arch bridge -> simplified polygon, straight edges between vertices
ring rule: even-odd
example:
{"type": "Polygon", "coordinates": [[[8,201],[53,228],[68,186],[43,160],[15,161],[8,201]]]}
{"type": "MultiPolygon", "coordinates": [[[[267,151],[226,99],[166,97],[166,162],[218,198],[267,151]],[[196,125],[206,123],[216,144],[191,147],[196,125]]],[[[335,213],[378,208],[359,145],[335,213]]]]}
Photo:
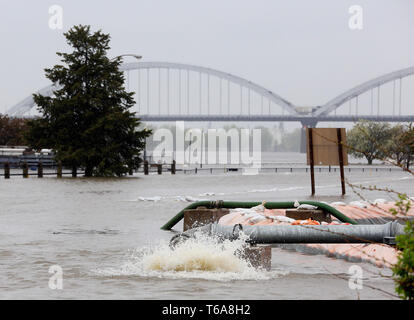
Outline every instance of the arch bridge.
{"type": "MultiPolygon", "coordinates": [[[[414,98],[406,95],[412,91],[414,67],[407,68],[386,74],[358,85],[333,98],[321,106],[305,107],[298,106],[265,87],[243,78],[232,74],[209,68],[187,64],[166,62],[137,62],[121,64],[120,68],[125,74],[127,90],[135,92],[135,112],[144,121],[174,121],[179,120],[196,121],[300,121],[304,127],[314,127],[319,121],[336,122],[356,121],[360,119],[393,122],[410,122],[414,120],[411,104],[414,98]],[[403,78],[408,84],[403,87],[403,78]]],[[[28,96],[5,112],[11,116],[30,116],[35,106],[32,96],[28,96]]],[[[57,88],[51,85],[38,91],[42,95],[52,95],[57,88]]]]}

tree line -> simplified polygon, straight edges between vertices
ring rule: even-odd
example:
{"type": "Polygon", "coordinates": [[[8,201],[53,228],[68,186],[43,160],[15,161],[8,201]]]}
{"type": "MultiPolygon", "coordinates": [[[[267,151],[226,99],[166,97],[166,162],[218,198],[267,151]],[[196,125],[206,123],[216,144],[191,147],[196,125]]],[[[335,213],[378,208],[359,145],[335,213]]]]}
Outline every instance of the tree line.
{"type": "Polygon", "coordinates": [[[11,118],[6,115],[0,114],[0,145],[5,146],[22,146],[27,144],[25,137],[28,128],[27,125],[27,119],[21,118],[11,118]]]}
{"type": "Polygon", "coordinates": [[[374,159],[379,159],[383,161],[392,163],[409,169],[410,165],[414,159],[414,128],[412,124],[398,124],[393,126],[388,123],[375,122],[369,121],[359,121],[352,129],[348,131],[347,136],[348,153],[352,155],[356,158],[366,158],[367,162],[371,165],[374,159]]]}

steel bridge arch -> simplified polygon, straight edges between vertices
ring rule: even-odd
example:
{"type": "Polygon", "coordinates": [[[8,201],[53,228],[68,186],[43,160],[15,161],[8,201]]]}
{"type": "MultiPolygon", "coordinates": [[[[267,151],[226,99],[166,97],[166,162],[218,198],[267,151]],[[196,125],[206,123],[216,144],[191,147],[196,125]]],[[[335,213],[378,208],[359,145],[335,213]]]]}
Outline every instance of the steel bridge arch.
{"type": "MultiPolygon", "coordinates": [[[[30,95],[6,111],[6,114],[10,116],[21,116],[25,113],[29,111],[34,107],[35,103],[33,97],[30,95]]],[[[59,88],[58,86],[50,85],[48,86],[43,88],[35,92],[44,96],[51,96],[55,90],[58,90],[59,88]]]]}
{"type": "Polygon", "coordinates": [[[412,75],[414,74],[414,67],[408,67],[410,68],[401,69],[375,78],[365,82],[348,90],[329,101],[324,105],[316,110],[313,114],[315,116],[326,116],[333,111],[351,99],[364,93],[383,84],[412,75]]]}
{"type": "MultiPolygon", "coordinates": [[[[271,91],[259,85],[240,77],[214,69],[193,65],[168,62],[136,62],[132,63],[124,63],[118,68],[122,71],[129,71],[141,69],[170,69],[187,70],[215,76],[219,78],[227,80],[249,89],[266,98],[280,106],[291,115],[298,115],[294,105],[285,99],[271,91]]],[[[34,107],[35,104],[32,96],[29,96],[6,111],[7,115],[22,115],[34,107]]],[[[48,96],[52,95],[55,90],[59,89],[59,86],[50,85],[38,91],[39,94],[48,96]]]]}

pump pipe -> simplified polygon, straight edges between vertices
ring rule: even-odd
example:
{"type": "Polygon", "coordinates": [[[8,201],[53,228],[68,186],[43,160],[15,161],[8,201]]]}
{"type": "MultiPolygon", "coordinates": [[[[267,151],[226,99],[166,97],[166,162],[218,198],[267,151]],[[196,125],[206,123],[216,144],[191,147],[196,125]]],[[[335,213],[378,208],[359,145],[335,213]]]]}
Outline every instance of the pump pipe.
{"type": "Polygon", "coordinates": [[[318,225],[314,226],[302,225],[284,225],[244,226],[240,225],[228,226],[221,225],[217,223],[213,223],[200,227],[188,230],[174,236],[170,241],[171,247],[175,247],[182,242],[190,238],[195,238],[199,235],[203,234],[217,237],[223,240],[225,239],[234,240],[238,239],[242,233],[246,238],[246,242],[253,244],[264,244],[271,245],[291,243],[291,244],[308,243],[386,243],[386,239],[393,238],[404,233],[404,226],[396,221],[380,225],[318,225]]]}
{"type": "Polygon", "coordinates": [[[385,238],[395,237],[404,233],[404,226],[395,221],[380,225],[314,225],[310,226],[306,225],[278,225],[256,226],[244,226],[238,225],[236,229],[234,226],[225,226],[218,224],[212,224],[210,233],[227,239],[236,239],[242,231],[248,238],[248,242],[262,244],[297,243],[384,243],[385,238]]]}

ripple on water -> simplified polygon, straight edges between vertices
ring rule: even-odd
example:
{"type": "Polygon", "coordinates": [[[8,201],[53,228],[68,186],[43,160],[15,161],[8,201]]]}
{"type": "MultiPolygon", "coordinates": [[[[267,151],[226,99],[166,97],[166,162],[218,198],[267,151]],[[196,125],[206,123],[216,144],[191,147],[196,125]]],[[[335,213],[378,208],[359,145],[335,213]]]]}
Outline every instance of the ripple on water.
{"type": "Polygon", "coordinates": [[[114,235],[119,234],[119,230],[107,229],[100,230],[90,229],[70,228],[64,228],[59,231],[54,231],[51,233],[56,234],[71,234],[69,235],[76,234],[83,234],[90,235],[95,234],[114,235]]]}

